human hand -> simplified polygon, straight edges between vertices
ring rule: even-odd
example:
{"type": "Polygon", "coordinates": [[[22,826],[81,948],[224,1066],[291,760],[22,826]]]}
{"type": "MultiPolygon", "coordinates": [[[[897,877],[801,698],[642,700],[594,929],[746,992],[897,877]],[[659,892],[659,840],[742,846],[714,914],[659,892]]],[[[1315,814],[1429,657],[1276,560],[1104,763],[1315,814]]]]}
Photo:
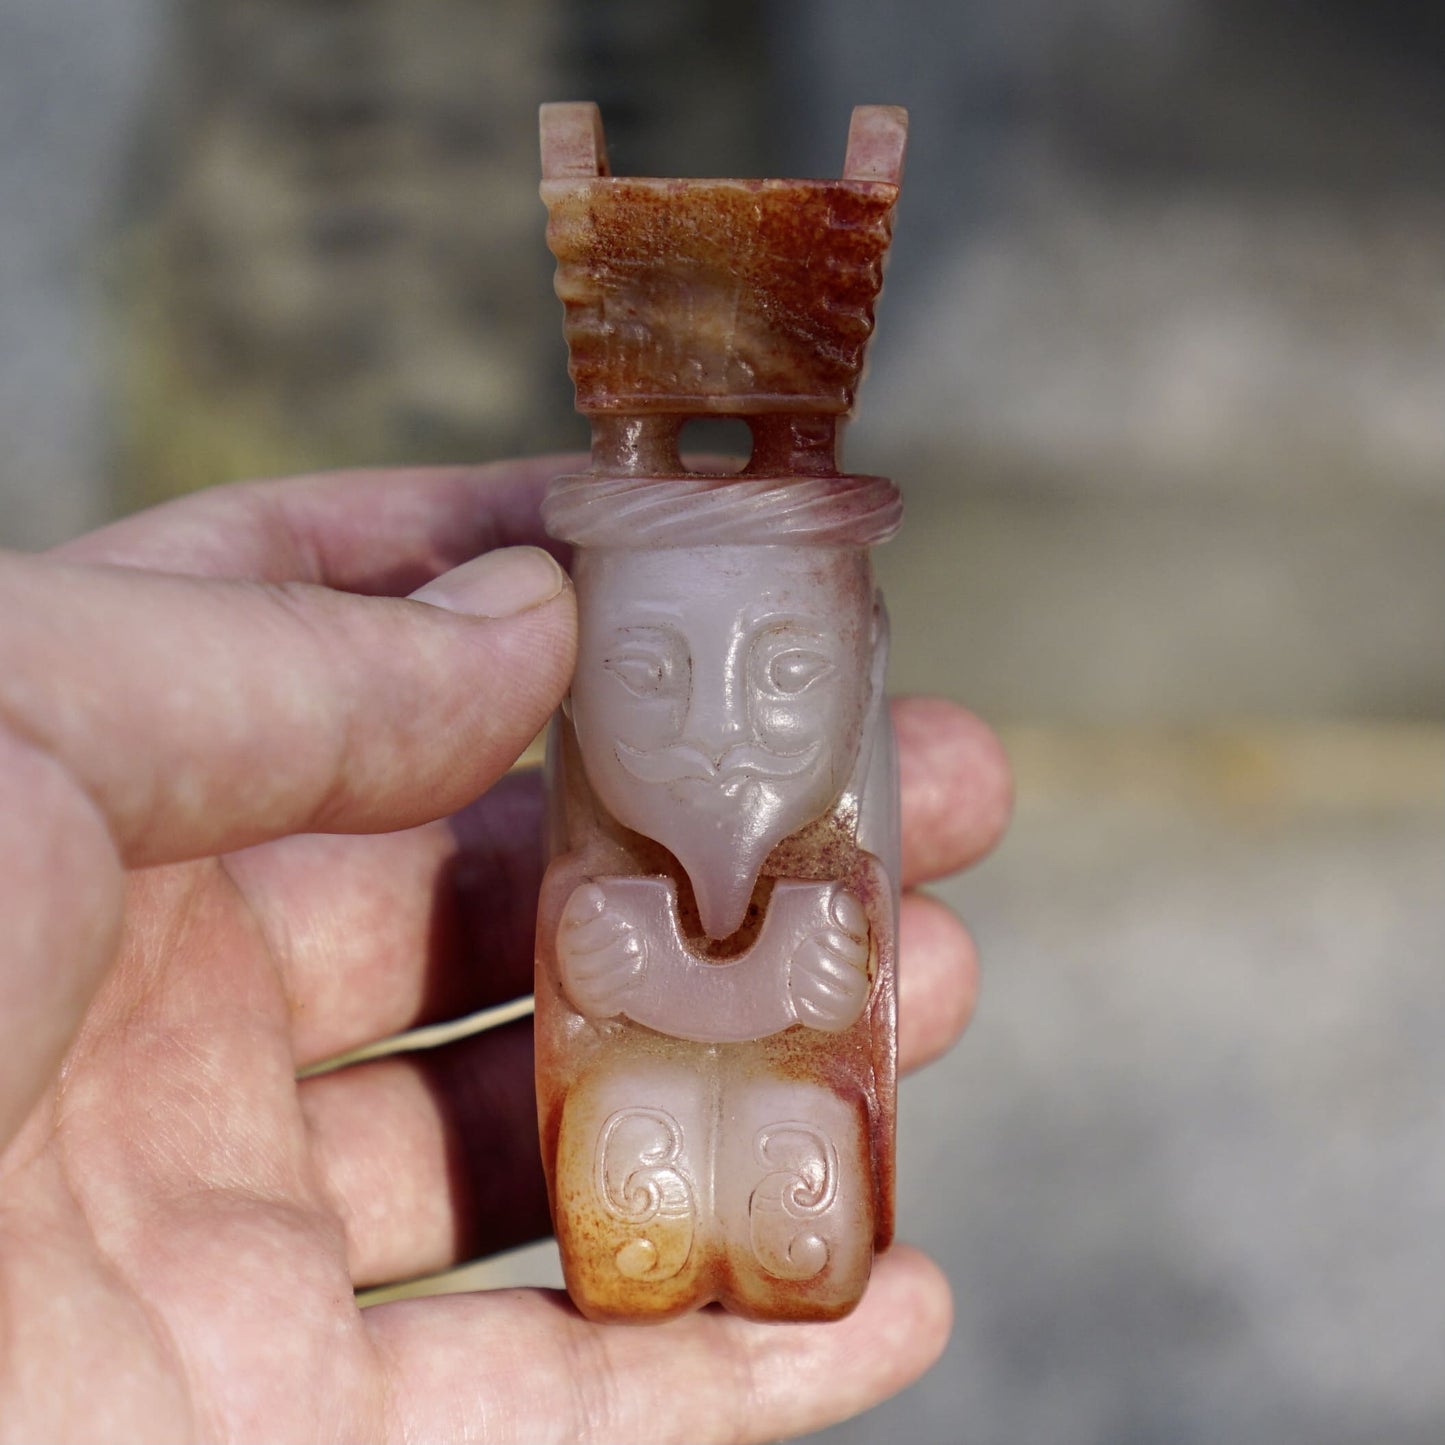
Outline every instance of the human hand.
{"type": "MultiPolygon", "coordinates": [[[[475,554],[540,539],[535,512],[541,485],[567,464],[555,458],[478,469],[336,475],[216,490],[137,516],[43,557],[6,557],[0,567],[0,908],[9,924],[0,992],[0,1439],[760,1440],[810,1429],[870,1406],[919,1375],[941,1350],[948,1327],[947,1284],[925,1259],[901,1246],[880,1259],[864,1303],[839,1325],[774,1327],[707,1312],[645,1330],[590,1325],[553,1291],[505,1291],[357,1307],[353,1290],[536,1238],[546,1231],[526,1024],[297,1082],[297,1070],[360,1044],[529,992],[543,805],[534,776],[499,777],[562,696],[576,637],[570,591],[534,554],[475,554]]],[[[950,704],[898,705],[907,883],[962,867],[993,844],[1008,808],[1005,766],[988,731],[950,704]]],[[[939,903],[912,894],[902,913],[900,1054],[913,1066],[950,1045],[970,1012],[975,973],[968,936],[939,903]]]]}

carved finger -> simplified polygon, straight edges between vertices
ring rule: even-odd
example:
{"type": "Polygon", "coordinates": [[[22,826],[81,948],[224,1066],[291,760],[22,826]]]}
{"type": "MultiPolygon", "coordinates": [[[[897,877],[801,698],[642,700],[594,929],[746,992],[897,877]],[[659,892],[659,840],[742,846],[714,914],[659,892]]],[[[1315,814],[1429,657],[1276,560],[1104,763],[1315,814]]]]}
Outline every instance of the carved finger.
{"type": "Polygon", "coordinates": [[[829,910],[833,924],[855,940],[861,940],[866,944],[868,933],[868,925],[866,911],[861,901],[845,889],[839,888],[833,896],[829,910]]]}
{"type": "Polygon", "coordinates": [[[565,981],[567,992],[586,1014],[609,1017],[621,1010],[621,1002],[632,989],[637,979],[636,971],[630,969],[623,971],[609,968],[588,973],[569,974],[565,981]]]}
{"type": "Polygon", "coordinates": [[[854,990],[849,990],[843,980],[829,977],[821,970],[809,970],[798,982],[794,989],[796,998],[817,1009],[827,1003],[846,999],[854,990]]]}
{"type": "Polygon", "coordinates": [[[636,931],[626,919],[615,913],[609,912],[597,917],[591,917],[579,922],[565,923],[568,946],[590,952],[618,946],[630,937],[635,938],[636,931]]]}
{"type": "Polygon", "coordinates": [[[809,957],[816,961],[816,966],[823,968],[833,976],[842,979],[846,978],[866,984],[866,966],[869,952],[853,938],[836,934],[824,934],[809,941],[809,957]]]}
{"type": "Polygon", "coordinates": [[[604,950],[585,952],[569,956],[567,963],[568,976],[583,980],[611,979],[620,976],[632,976],[640,971],[642,960],[642,949],[640,941],[634,937],[604,950]]]}
{"type": "Polygon", "coordinates": [[[576,1009],[588,1017],[603,1019],[615,1016],[620,1010],[611,997],[611,992],[607,987],[588,980],[568,976],[564,981],[565,992],[576,1009]]]}
{"type": "Polygon", "coordinates": [[[634,935],[620,943],[615,943],[604,950],[563,960],[563,980],[566,991],[580,1011],[592,1017],[609,1018],[623,1011],[624,999],[642,977],[645,958],[641,940],[634,935]]]}
{"type": "Polygon", "coordinates": [[[791,988],[795,1013],[800,1021],[808,1026],[831,1032],[848,1027],[855,1021],[866,999],[867,980],[853,971],[829,966],[830,960],[814,950],[811,959],[801,966],[795,965],[791,988]]]}
{"type": "Polygon", "coordinates": [[[855,967],[848,962],[820,949],[802,963],[801,978],[820,986],[827,985],[844,992],[860,992],[867,988],[867,980],[855,967]]]}
{"type": "Polygon", "coordinates": [[[861,939],[853,935],[834,932],[828,932],[818,936],[819,947],[841,964],[852,969],[865,969],[869,953],[866,936],[861,939]]]}
{"type": "Polygon", "coordinates": [[[630,975],[640,972],[645,956],[642,941],[634,932],[622,938],[609,940],[602,947],[565,951],[569,973],[582,978],[610,977],[622,973],[630,975]]]}
{"type": "Polygon", "coordinates": [[[622,1002],[604,991],[581,988],[569,988],[567,992],[573,1004],[579,1012],[594,1020],[608,1020],[616,1017],[623,1012],[622,1002]]]}
{"type": "Polygon", "coordinates": [[[593,1012],[591,1005],[602,995],[609,991],[612,975],[610,970],[587,972],[579,968],[567,968],[564,974],[564,984],[566,991],[579,1006],[585,1005],[583,1012],[593,1012]]]}
{"type": "Polygon", "coordinates": [[[561,924],[565,927],[580,927],[592,920],[602,917],[606,911],[606,897],[602,889],[595,884],[587,883],[576,888],[566,902],[562,913],[561,924]]]}
{"type": "Polygon", "coordinates": [[[835,985],[823,980],[814,980],[797,1001],[800,1008],[805,1008],[814,1019],[826,1019],[827,1023],[814,1022],[810,1026],[823,1028],[827,1031],[837,1031],[851,1026],[860,1014],[867,997],[864,990],[835,985]]]}
{"type": "Polygon", "coordinates": [[[847,1025],[841,1025],[829,1014],[807,999],[799,998],[795,1000],[795,1009],[799,1022],[806,1026],[822,1032],[836,1032],[847,1025]]]}
{"type": "Polygon", "coordinates": [[[857,1007],[849,1007],[842,1002],[832,1003],[815,999],[799,998],[795,1005],[799,1023],[822,1032],[840,1032],[851,1026],[856,1019],[858,1011],[857,1007]]]}

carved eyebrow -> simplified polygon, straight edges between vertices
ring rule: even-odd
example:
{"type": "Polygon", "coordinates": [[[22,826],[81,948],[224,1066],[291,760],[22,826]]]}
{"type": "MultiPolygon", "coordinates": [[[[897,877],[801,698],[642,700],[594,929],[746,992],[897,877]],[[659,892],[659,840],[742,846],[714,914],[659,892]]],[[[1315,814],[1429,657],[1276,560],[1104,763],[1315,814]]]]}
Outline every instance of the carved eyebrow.
{"type": "Polygon", "coordinates": [[[671,622],[663,621],[630,621],[614,629],[609,641],[609,646],[614,647],[625,642],[639,634],[660,634],[670,642],[682,642],[685,646],[687,639],[681,629],[671,622]]]}
{"type": "Polygon", "coordinates": [[[825,616],[808,611],[785,607],[765,601],[757,601],[747,604],[743,613],[750,621],[784,623],[806,626],[824,626],[827,620],[825,616]]]}
{"type": "Polygon", "coordinates": [[[826,641],[831,634],[825,620],[811,615],[749,609],[748,631],[757,632],[765,628],[813,638],[818,641],[826,641]]]}

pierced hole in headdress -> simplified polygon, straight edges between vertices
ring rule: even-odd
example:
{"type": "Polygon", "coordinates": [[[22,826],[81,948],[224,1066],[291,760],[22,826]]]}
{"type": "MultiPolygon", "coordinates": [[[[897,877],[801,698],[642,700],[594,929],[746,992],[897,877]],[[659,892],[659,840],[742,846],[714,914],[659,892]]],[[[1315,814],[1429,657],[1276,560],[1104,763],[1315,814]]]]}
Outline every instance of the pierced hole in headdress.
{"type": "Polygon", "coordinates": [[[749,462],[753,447],[753,436],[749,423],[740,417],[708,416],[692,418],[685,422],[680,433],[679,446],[685,467],[690,471],[704,474],[740,472],[749,462]]]}

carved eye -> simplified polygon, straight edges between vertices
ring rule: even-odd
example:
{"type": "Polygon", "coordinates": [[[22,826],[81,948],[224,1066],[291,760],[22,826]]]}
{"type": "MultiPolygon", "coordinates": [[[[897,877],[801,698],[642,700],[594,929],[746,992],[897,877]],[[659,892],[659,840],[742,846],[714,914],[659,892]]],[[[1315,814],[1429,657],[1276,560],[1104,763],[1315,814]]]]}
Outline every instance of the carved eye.
{"type": "Polygon", "coordinates": [[[799,694],[834,670],[833,664],[822,654],[806,648],[791,648],[776,655],[770,662],[767,673],[769,685],[777,692],[787,695],[799,694]]]}
{"type": "Polygon", "coordinates": [[[630,690],[641,695],[652,695],[661,691],[667,676],[667,668],[664,659],[636,654],[625,654],[619,657],[609,659],[606,665],[630,690]]]}
{"type": "Polygon", "coordinates": [[[665,636],[660,635],[655,638],[638,636],[605,660],[605,667],[639,698],[678,694],[686,685],[686,659],[677,646],[671,645],[665,636]]]}

